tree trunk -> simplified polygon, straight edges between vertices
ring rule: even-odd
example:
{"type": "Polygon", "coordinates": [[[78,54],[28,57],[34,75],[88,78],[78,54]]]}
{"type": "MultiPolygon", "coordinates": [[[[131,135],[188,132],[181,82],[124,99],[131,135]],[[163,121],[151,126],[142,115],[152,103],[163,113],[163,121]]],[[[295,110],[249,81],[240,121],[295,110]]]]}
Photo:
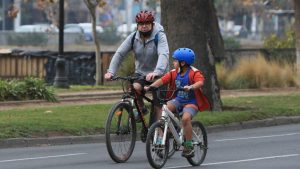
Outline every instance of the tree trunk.
{"type": "Polygon", "coordinates": [[[96,74],[95,72],[96,80],[95,85],[99,85],[103,84],[102,69],[101,70],[102,66],[101,67],[102,63],[100,48],[100,43],[98,38],[96,29],[96,20],[94,17],[92,20],[93,33],[93,37],[95,46],[95,50],[96,66],[96,74]]]}
{"type": "Polygon", "coordinates": [[[200,69],[203,73],[206,79],[205,84],[203,89],[205,94],[208,98],[214,111],[221,111],[220,91],[216,73],[214,57],[224,57],[224,47],[222,38],[220,34],[219,28],[214,6],[212,0],[171,0],[161,0],[162,24],[164,25],[168,40],[171,53],[178,48],[183,47],[187,47],[193,49],[195,52],[197,57],[194,66],[200,69]]]}
{"type": "Polygon", "coordinates": [[[92,20],[92,24],[93,38],[95,46],[95,60],[96,66],[95,81],[96,79],[95,85],[98,85],[103,84],[102,70],[101,67],[102,63],[101,56],[100,43],[98,37],[97,39],[96,22],[96,11],[97,7],[101,1],[92,2],[91,0],[86,0],[84,1],[89,10],[92,20]]]}
{"type": "Polygon", "coordinates": [[[295,26],[296,42],[296,66],[297,74],[300,75],[300,1],[298,0],[294,0],[295,12],[295,26]]]}

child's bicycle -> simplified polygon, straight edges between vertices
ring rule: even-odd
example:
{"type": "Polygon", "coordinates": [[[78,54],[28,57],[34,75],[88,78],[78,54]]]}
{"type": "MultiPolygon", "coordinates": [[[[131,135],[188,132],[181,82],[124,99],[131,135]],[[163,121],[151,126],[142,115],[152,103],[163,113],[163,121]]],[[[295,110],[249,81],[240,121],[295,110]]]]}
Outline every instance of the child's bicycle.
{"type": "MultiPolygon", "coordinates": [[[[155,119],[154,106],[158,104],[154,103],[157,94],[152,91],[153,99],[150,98],[143,94],[143,99],[150,103],[151,107],[149,121],[149,125],[147,123],[143,114],[137,105],[137,93],[133,86],[134,81],[145,77],[133,77],[129,76],[127,77],[113,77],[112,81],[113,80],[121,80],[124,93],[120,101],[114,104],[109,113],[108,117],[106,121],[105,133],[106,145],[108,152],[110,156],[115,162],[120,163],[126,162],[132,154],[135,147],[137,132],[135,116],[133,112],[135,108],[138,114],[141,119],[142,126],[140,135],[141,137],[141,141],[144,142],[146,141],[149,126],[154,122],[155,119]],[[124,82],[130,82],[128,84],[124,82]]],[[[170,157],[175,153],[175,149],[170,149],[168,155],[170,157]]],[[[170,139],[171,144],[174,142],[170,139]]]]}
{"type": "MultiPolygon", "coordinates": [[[[183,129],[181,125],[181,118],[179,115],[175,115],[167,108],[166,103],[169,99],[163,99],[159,98],[159,100],[163,105],[161,118],[156,122],[152,124],[148,132],[146,143],[146,152],[148,160],[151,166],[156,169],[159,169],[163,167],[167,160],[168,154],[170,148],[175,149],[175,151],[181,151],[184,142],[183,129]],[[169,141],[170,138],[174,138],[173,148],[170,146],[169,141]],[[162,136],[162,140],[158,141],[159,136],[162,136]]],[[[190,164],[194,166],[199,166],[204,160],[206,156],[207,150],[207,135],[206,130],[202,123],[198,121],[192,121],[193,132],[193,143],[195,154],[193,158],[186,158],[190,164]]],[[[170,98],[178,91],[184,89],[176,89],[170,98]]],[[[152,88],[149,90],[159,90],[156,88],[152,88]]]]}

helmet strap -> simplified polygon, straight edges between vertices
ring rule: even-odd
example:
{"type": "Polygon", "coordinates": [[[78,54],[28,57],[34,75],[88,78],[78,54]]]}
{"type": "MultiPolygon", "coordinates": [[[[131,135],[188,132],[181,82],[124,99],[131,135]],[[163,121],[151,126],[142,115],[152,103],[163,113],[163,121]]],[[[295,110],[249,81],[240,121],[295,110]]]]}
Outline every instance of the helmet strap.
{"type": "Polygon", "coordinates": [[[181,63],[185,61],[180,61],[179,62],[179,73],[182,73],[184,70],[185,69],[189,66],[186,62],[185,63],[182,67],[181,63]]]}
{"type": "Polygon", "coordinates": [[[184,69],[182,68],[185,67],[181,65],[182,61],[178,61],[179,63],[179,73],[181,74],[182,73],[184,69]]]}

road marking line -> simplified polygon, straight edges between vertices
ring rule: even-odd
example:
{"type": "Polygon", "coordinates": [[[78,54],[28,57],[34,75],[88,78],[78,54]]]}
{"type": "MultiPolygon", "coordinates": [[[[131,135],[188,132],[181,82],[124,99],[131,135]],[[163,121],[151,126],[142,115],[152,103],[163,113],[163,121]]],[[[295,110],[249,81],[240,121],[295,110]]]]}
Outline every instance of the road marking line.
{"type": "MultiPolygon", "coordinates": [[[[218,165],[223,164],[236,163],[247,162],[254,161],[265,160],[269,159],[282,158],[290,157],[299,156],[300,154],[290,154],[286,155],[275,156],[263,157],[258,158],[246,159],[241,160],[229,161],[220,162],[210,163],[204,163],[200,166],[203,166],[218,165]]],[[[167,169],[184,168],[191,167],[191,165],[185,165],[187,166],[182,166],[170,167],[166,167],[167,169]]]]}
{"type": "Polygon", "coordinates": [[[300,133],[290,133],[286,134],[274,135],[263,136],[249,137],[241,138],[237,138],[227,139],[213,140],[216,142],[231,141],[240,140],[255,139],[265,138],[278,137],[291,136],[295,135],[299,135],[300,133]]]}
{"type": "Polygon", "coordinates": [[[0,161],[0,163],[11,162],[22,161],[31,160],[44,159],[51,158],[66,157],[71,156],[84,155],[88,153],[76,153],[74,154],[69,154],[59,155],[51,156],[35,157],[30,158],[16,159],[4,160],[0,161]]]}
{"type": "Polygon", "coordinates": [[[242,160],[230,161],[221,162],[211,163],[207,163],[202,165],[217,165],[221,164],[236,163],[244,162],[255,161],[264,160],[268,159],[283,158],[290,157],[299,156],[300,154],[289,154],[287,155],[274,156],[264,157],[257,158],[247,159],[242,160]]]}

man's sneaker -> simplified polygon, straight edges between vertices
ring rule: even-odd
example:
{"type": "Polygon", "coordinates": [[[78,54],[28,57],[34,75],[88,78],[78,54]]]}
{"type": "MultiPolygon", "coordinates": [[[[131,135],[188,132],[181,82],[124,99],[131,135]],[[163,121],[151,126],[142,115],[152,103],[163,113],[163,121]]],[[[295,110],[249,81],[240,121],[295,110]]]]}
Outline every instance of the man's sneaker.
{"type": "Polygon", "coordinates": [[[182,154],[183,157],[190,158],[194,157],[194,147],[192,146],[184,146],[184,148],[182,154]]]}

